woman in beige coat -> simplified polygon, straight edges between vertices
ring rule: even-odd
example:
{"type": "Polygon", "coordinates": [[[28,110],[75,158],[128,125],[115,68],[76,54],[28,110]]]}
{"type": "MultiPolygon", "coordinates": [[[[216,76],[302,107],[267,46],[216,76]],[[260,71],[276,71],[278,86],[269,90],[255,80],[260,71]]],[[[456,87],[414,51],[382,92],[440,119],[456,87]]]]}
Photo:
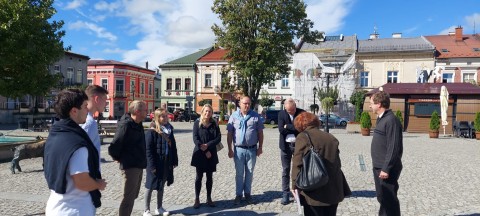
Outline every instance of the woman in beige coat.
{"type": "Polygon", "coordinates": [[[329,180],[327,184],[316,190],[312,191],[299,191],[300,198],[300,202],[304,207],[304,215],[321,216],[325,215],[332,216],[336,215],[338,203],[342,201],[344,197],[352,194],[341,169],[341,163],[339,155],[339,142],[333,135],[319,130],[320,122],[316,116],[306,111],[295,118],[294,126],[300,132],[296,138],[295,149],[292,160],[292,169],[291,173],[292,183],[292,190],[296,189],[295,183],[299,172],[303,165],[302,157],[309,149],[312,144],[319,154],[324,158],[324,162],[329,176],[329,180]],[[310,138],[307,136],[307,132],[310,138]]]}

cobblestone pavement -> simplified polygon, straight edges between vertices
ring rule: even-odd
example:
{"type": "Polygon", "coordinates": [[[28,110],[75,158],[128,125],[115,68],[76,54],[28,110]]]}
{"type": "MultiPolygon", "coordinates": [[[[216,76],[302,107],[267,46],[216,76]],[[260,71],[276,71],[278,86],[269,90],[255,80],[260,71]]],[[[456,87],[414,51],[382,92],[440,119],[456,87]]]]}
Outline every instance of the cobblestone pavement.
{"type": "MultiPolygon", "coordinates": [[[[404,168],[399,181],[400,186],[399,195],[403,215],[480,215],[480,141],[449,137],[442,137],[438,139],[429,139],[427,134],[413,134],[405,133],[404,138],[404,168]]],[[[218,207],[212,208],[206,206],[205,188],[203,188],[201,197],[202,205],[200,209],[193,209],[195,169],[189,165],[193,148],[191,123],[174,123],[179,156],[179,166],[175,171],[175,184],[166,188],[164,207],[179,215],[296,215],[296,206],[292,203],[286,206],[280,205],[281,193],[281,167],[277,129],[265,129],[264,153],[257,160],[252,191],[255,204],[251,205],[244,203],[235,207],[232,201],[235,189],[233,160],[228,158],[226,149],[219,152],[220,162],[214,175],[214,183],[213,198],[218,207]]],[[[371,168],[370,151],[371,137],[364,137],[359,134],[347,134],[341,129],[330,130],[340,141],[342,168],[354,195],[345,199],[339,206],[337,215],[375,215],[379,206],[376,200],[371,168]],[[361,156],[365,162],[363,170],[360,161],[361,156]]],[[[43,174],[41,158],[20,161],[24,172],[13,175],[9,172],[9,163],[0,163],[0,215],[43,215],[45,204],[49,194],[43,174]]],[[[121,176],[116,163],[112,161],[107,152],[108,145],[103,145],[101,154],[108,161],[102,164],[102,172],[108,183],[106,190],[102,192],[102,206],[97,211],[97,215],[118,215],[117,209],[121,198],[121,176]]],[[[144,185],[135,204],[133,215],[142,215],[144,203],[144,185]]],[[[151,204],[153,210],[157,205],[154,197],[151,204]]],[[[221,138],[226,144],[226,134],[221,138]]]]}

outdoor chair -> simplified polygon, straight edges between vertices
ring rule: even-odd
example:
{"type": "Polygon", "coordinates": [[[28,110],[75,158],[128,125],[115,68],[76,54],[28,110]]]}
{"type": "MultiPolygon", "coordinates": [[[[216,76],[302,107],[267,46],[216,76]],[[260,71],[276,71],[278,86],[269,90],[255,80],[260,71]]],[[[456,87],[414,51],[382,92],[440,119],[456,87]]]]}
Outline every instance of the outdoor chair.
{"type": "Polygon", "coordinates": [[[476,138],[475,130],[474,125],[474,121],[470,121],[472,122],[469,122],[470,132],[470,138],[476,138]]]}
{"type": "Polygon", "coordinates": [[[454,124],[454,135],[457,137],[471,138],[471,134],[470,123],[467,121],[456,121],[454,124]]]}

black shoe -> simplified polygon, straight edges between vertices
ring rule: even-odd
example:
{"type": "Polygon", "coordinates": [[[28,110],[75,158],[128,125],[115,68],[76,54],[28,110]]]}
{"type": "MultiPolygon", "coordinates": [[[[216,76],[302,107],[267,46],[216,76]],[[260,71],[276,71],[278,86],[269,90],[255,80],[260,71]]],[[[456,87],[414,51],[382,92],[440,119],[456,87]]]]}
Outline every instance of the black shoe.
{"type": "Polygon", "coordinates": [[[289,204],[289,194],[287,193],[283,193],[282,199],[281,202],[282,205],[286,205],[289,204]]]}

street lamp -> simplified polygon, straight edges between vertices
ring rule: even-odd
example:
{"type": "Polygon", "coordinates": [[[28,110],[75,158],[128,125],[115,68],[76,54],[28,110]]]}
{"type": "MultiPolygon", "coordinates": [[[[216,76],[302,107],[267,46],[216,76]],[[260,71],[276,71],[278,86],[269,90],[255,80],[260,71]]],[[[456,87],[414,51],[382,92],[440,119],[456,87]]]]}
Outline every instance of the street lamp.
{"type": "Polygon", "coordinates": [[[316,109],[316,102],[315,102],[317,90],[316,86],[314,86],[313,91],[314,96],[313,101],[314,107],[313,111],[315,115],[316,109]]]}
{"type": "MultiPolygon", "coordinates": [[[[340,70],[340,66],[336,61],[335,63],[335,67],[334,65],[335,71],[334,73],[329,72],[325,72],[323,78],[327,79],[326,80],[327,89],[326,90],[327,94],[329,94],[329,86],[330,78],[337,78],[340,70]]],[[[325,124],[325,132],[329,133],[329,114],[328,109],[326,113],[325,124]]],[[[317,67],[317,68],[319,76],[321,75],[323,69],[319,63],[317,67]]]]}

